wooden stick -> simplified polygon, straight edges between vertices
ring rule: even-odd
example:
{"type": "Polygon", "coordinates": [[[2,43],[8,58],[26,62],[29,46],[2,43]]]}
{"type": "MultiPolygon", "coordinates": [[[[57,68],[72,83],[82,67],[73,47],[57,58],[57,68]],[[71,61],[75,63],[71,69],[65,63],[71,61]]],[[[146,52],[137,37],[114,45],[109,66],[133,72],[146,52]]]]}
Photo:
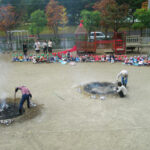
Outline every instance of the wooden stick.
{"type": "Polygon", "coordinates": [[[14,98],[14,107],[16,103],[16,93],[15,91],[14,98]]]}

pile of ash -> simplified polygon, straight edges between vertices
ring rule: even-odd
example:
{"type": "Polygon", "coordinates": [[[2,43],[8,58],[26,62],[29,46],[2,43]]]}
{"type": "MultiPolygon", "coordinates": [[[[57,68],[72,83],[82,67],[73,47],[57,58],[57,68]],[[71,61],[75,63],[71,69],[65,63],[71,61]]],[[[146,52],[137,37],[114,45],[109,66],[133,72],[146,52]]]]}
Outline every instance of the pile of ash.
{"type": "Polygon", "coordinates": [[[0,105],[0,120],[8,119],[17,118],[15,117],[19,116],[19,110],[18,112],[19,108],[19,105],[14,103],[7,103],[5,106],[2,102],[0,105]]]}
{"type": "Polygon", "coordinates": [[[103,95],[116,94],[116,85],[112,83],[106,82],[94,82],[87,84],[83,86],[83,90],[88,93],[90,94],[97,95],[103,95]]]}
{"type": "Polygon", "coordinates": [[[26,102],[25,102],[23,110],[23,115],[20,115],[19,112],[19,105],[20,99],[17,98],[16,101],[16,103],[14,103],[14,99],[9,98],[5,101],[1,101],[0,99],[0,124],[6,125],[10,125],[11,124],[14,122],[23,122],[23,121],[31,119],[37,116],[41,111],[42,105],[38,105],[32,102],[30,104],[30,109],[27,108],[26,102]]]}
{"type": "Polygon", "coordinates": [[[9,125],[13,122],[13,118],[15,118],[19,116],[19,111],[18,110],[19,106],[16,104],[11,102],[5,103],[7,102],[3,100],[2,102],[1,100],[0,107],[0,124],[9,125]]]}

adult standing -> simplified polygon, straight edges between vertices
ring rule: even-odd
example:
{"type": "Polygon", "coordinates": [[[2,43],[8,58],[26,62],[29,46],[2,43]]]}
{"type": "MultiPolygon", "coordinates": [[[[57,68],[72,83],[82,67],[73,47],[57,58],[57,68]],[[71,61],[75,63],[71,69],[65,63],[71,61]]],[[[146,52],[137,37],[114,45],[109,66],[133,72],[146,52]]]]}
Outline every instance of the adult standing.
{"type": "Polygon", "coordinates": [[[52,53],[52,41],[50,39],[48,42],[48,52],[51,53],[52,53]]]}
{"type": "Polygon", "coordinates": [[[25,41],[23,44],[23,50],[24,56],[26,59],[27,53],[27,43],[25,41]]]}
{"type": "Polygon", "coordinates": [[[40,43],[41,42],[37,41],[35,43],[35,50],[38,55],[40,52],[40,43]]]}
{"type": "Polygon", "coordinates": [[[47,44],[46,40],[45,40],[42,45],[43,47],[43,53],[46,54],[47,54],[47,44]]]}

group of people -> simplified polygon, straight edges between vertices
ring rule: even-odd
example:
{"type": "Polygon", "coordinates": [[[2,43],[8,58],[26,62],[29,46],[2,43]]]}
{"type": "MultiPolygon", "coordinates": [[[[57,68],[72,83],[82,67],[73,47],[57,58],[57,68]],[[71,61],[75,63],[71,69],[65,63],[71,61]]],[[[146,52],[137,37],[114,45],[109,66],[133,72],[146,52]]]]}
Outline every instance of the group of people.
{"type": "MultiPolygon", "coordinates": [[[[36,41],[34,45],[35,50],[36,54],[39,54],[41,50],[42,50],[44,54],[51,53],[52,53],[52,48],[53,44],[51,40],[50,40],[47,42],[46,40],[42,42],[41,42],[37,40],[36,41]]],[[[23,51],[24,57],[27,57],[28,46],[26,42],[24,42],[23,45],[23,51]]]]}
{"type": "Polygon", "coordinates": [[[35,43],[35,45],[34,45],[36,53],[39,54],[41,49],[42,49],[44,54],[51,53],[52,53],[52,41],[50,40],[47,42],[46,40],[42,42],[39,42],[38,39],[35,43]]]}
{"type": "MultiPolygon", "coordinates": [[[[40,55],[31,55],[27,56],[27,45],[25,42],[23,45],[24,58],[22,54],[21,53],[18,57],[18,53],[17,55],[13,55],[13,61],[32,61],[33,63],[46,62],[51,62],[49,63],[56,62],[68,62],[72,61],[77,62],[98,62],[96,61],[105,62],[109,62],[113,63],[116,61],[127,61],[128,59],[126,56],[122,55],[123,56],[105,55],[100,55],[102,56],[94,55],[83,55],[79,56],[77,55],[73,56],[69,50],[65,55],[57,55],[56,52],[53,56],[52,53],[52,43],[50,40],[47,45],[46,41],[45,40],[42,44],[43,52],[44,53],[40,55]],[[47,54],[47,51],[52,54],[47,54]]],[[[128,80],[128,71],[126,70],[122,70],[117,76],[116,83],[117,83],[116,87],[116,91],[119,95],[121,97],[125,97],[127,93],[127,89],[126,88],[128,80]],[[119,80],[120,76],[121,78],[121,83],[119,80]]],[[[16,87],[15,90],[15,95],[19,89],[22,93],[22,97],[19,104],[19,112],[20,116],[22,114],[23,106],[24,102],[27,101],[27,107],[30,108],[30,100],[32,97],[32,95],[29,89],[25,86],[20,86],[22,87],[16,87]]],[[[37,54],[41,53],[40,52],[41,45],[39,41],[36,41],[35,44],[35,50],[37,54]]],[[[148,58],[143,59],[143,57],[135,57],[131,59],[134,61],[144,61],[145,59],[147,60],[148,58]]]]}
{"type": "MultiPolygon", "coordinates": [[[[126,90],[128,79],[128,72],[127,70],[123,70],[119,73],[118,73],[116,81],[117,85],[116,86],[116,91],[122,99],[124,97],[127,95],[127,88],[126,90]],[[119,81],[119,80],[121,76],[121,81],[119,81]]],[[[15,96],[19,89],[22,93],[22,97],[19,104],[19,113],[20,115],[24,112],[22,112],[23,109],[23,105],[26,100],[27,102],[27,107],[30,108],[30,100],[32,97],[32,95],[29,89],[25,86],[19,86],[21,87],[16,87],[15,90],[15,96]]]]}
{"type": "Polygon", "coordinates": [[[124,61],[124,64],[138,66],[149,66],[150,64],[150,56],[149,58],[146,54],[146,56],[139,56],[129,57],[131,58],[126,57],[124,61]]]}
{"type": "Polygon", "coordinates": [[[87,55],[83,55],[77,56],[79,55],[74,56],[73,57],[71,53],[61,54],[62,55],[55,53],[53,55],[52,50],[52,42],[50,39],[47,43],[47,41],[40,42],[37,40],[34,45],[35,49],[36,55],[27,55],[27,43],[24,43],[23,45],[23,49],[24,57],[22,54],[18,55],[19,54],[13,55],[13,61],[20,61],[18,62],[27,61],[32,61],[33,63],[48,62],[62,62],[62,60],[65,61],[86,62],[112,62],[110,63],[119,62],[123,62],[123,64],[138,66],[149,66],[150,64],[150,57],[146,56],[148,55],[142,56],[138,56],[128,57],[125,55],[87,55]],[[40,55],[41,48],[43,53],[41,54],[40,55]]]}
{"type": "Polygon", "coordinates": [[[59,62],[64,61],[68,62],[72,61],[77,62],[112,62],[110,63],[119,62],[123,62],[125,60],[126,56],[112,55],[89,55],[91,54],[84,55],[80,55],[73,53],[69,51],[67,51],[63,54],[64,53],[59,54],[61,53],[53,53],[47,54],[41,53],[43,54],[34,55],[30,54],[29,56],[23,57],[23,55],[22,54],[18,55],[19,54],[13,54],[13,59],[11,59],[15,62],[32,61],[35,63],[46,62],[59,62]]]}

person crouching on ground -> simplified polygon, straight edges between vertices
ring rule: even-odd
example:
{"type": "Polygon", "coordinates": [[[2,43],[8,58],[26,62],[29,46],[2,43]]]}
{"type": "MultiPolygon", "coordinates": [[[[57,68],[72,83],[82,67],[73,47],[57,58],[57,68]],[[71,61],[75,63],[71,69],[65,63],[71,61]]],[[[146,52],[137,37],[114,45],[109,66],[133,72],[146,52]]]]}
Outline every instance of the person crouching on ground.
{"type": "Polygon", "coordinates": [[[66,55],[68,63],[69,61],[70,63],[71,58],[71,54],[69,50],[66,55]]]}
{"type": "Polygon", "coordinates": [[[121,82],[123,86],[124,84],[125,88],[127,86],[128,78],[128,71],[126,70],[122,70],[119,74],[118,72],[117,79],[117,83],[119,79],[121,76],[121,82]]]}
{"type": "Polygon", "coordinates": [[[29,90],[26,86],[22,86],[20,87],[16,87],[15,90],[15,95],[18,91],[19,90],[20,90],[22,94],[22,97],[20,101],[19,108],[19,114],[21,115],[22,114],[22,110],[24,102],[27,100],[27,107],[30,108],[30,98],[32,98],[32,95],[29,90]]]}
{"type": "Polygon", "coordinates": [[[120,97],[122,98],[126,96],[127,94],[127,90],[124,85],[121,84],[121,82],[118,82],[118,86],[116,90],[120,97]]]}

